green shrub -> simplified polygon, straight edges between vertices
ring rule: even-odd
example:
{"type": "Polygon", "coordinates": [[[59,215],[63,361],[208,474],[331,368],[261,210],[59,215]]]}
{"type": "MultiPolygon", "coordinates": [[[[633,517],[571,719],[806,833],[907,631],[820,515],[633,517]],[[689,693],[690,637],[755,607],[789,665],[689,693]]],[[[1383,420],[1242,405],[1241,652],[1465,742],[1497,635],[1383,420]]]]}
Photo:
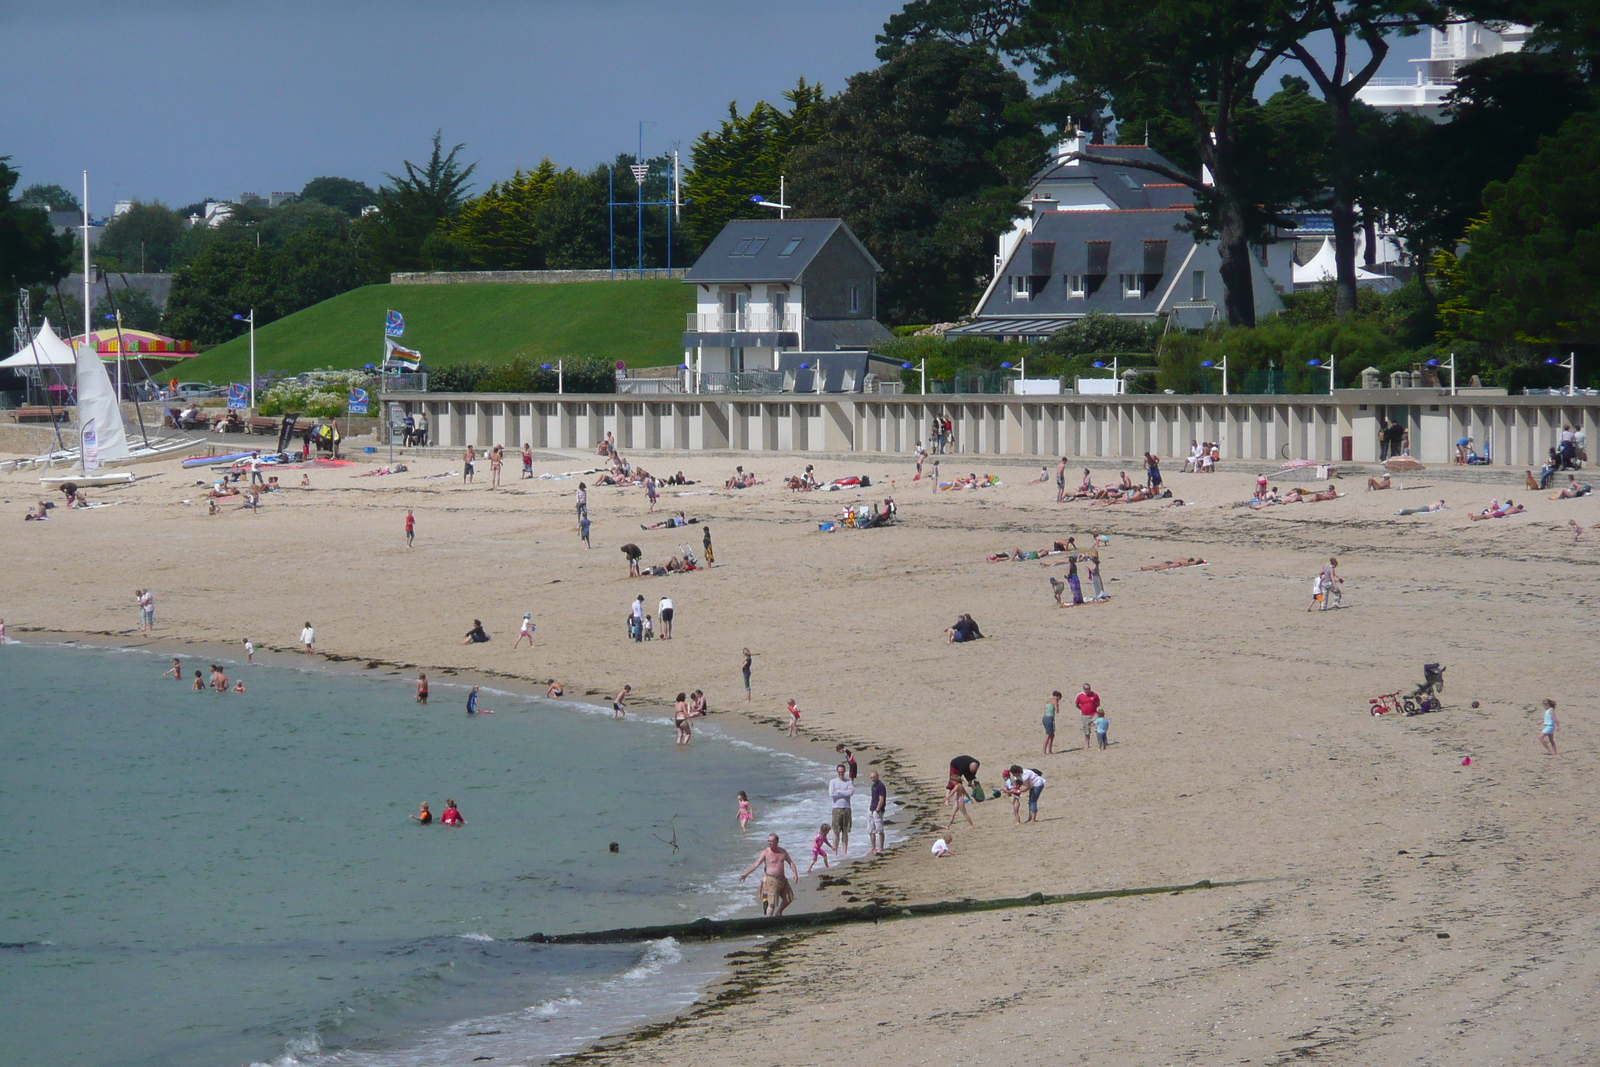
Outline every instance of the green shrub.
{"type": "Polygon", "coordinates": [[[375,376],[364,371],[313,372],[316,380],[306,385],[293,378],[279,381],[258,397],[258,408],[261,415],[273,416],[294,412],[317,418],[343,418],[348,412],[349,391],[352,387],[366,389],[371,397],[369,413],[376,412],[378,381],[375,376]]]}

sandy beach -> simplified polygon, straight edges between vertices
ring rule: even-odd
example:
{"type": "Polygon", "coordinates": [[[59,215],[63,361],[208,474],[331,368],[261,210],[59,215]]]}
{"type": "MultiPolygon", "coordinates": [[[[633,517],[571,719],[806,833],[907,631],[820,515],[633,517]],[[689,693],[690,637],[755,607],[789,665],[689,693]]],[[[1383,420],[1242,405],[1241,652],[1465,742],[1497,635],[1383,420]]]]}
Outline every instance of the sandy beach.
{"type": "MultiPolygon", "coordinates": [[[[123,644],[194,642],[290,655],[307,619],[325,655],[562,683],[599,701],[631,683],[637,703],[669,706],[677,691],[704,688],[712,709],[780,730],[788,697],[800,701],[804,736],[859,745],[925,806],[906,847],[884,860],[850,866],[836,888],[802,887],[794,910],[824,910],[845,901],[923,902],[1212,881],[1244,883],[1194,892],[855,926],[792,938],[744,970],[745,991],[590,1060],[607,1063],[1170,1063],[1579,1064],[1596,1060],[1600,955],[1592,786],[1600,680],[1581,664],[1593,642],[1600,531],[1570,532],[1600,522],[1600,497],[1558,501],[1523,489],[1521,469],[1442,470],[1395,477],[1395,490],[1366,493],[1366,471],[1346,466],[1339,500],[1254,511],[1218,506],[1250,497],[1258,467],[1187,476],[1168,460],[1166,484],[1191,506],[1054,504],[1055,484],[1031,482],[1042,463],[946,456],[941,474],[998,474],[998,488],[934,493],[906,458],[635,453],[628,458],[660,474],[681,470],[700,484],[666,489],[652,517],[643,490],[589,487],[593,550],[580,544],[572,496],[580,479],[521,481],[509,456],[502,488],[462,484],[455,461],[409,458],[406,474],[356,478],[376,463],[314,472],[312,489],[268,494],[260,510],[207,517],[200,474],[172,462],[135,467],[136,485],[89,492],[111,506],[22,522],[41,495],[36,474],[0,473],[6,576],[0,610],[12,638],[79,632],[123,644]],[[987,787],[1013,762],[1046,776],[1038,825],[1014,826],[1009,803],[985,802],[955,826],[952,856],[935,861],[928,850],[950,758],[975,755],[987,787]],[[1057,610],[1047,582],[1057,560],[987,563],[988,554],[1099,534],[1109,602],[1057,610]],[[895,496],[901,521],[887,529],[818,532],[857,491],[793,494],[779,483],[813,462],[821,478],[868,474],[862,501],[895,496]],[[631,580],[619,546],[638,543],[648,565],[701,542],[701,531],[639,529],[680,509],[711,524],[717,565],[703,572],[631,580]],[[1444,711],[1411,718],[1368,715],[1368,698],[1418,684],[1427,660],[1447,665],[1444,711]],[[624,639],[629,602],[675,601],[674,640],[635,644],[624,639]],[[1102,696],[1110,723],[1108,750],[1085,751],[1071,698],[1086,681],[1102,696]],[[1307,613],[1313,575],[1333,555],[1345,580],[1341,610],[1307,613]],[[1041,755],[1041,712],[1052,689],[1065,693],[1055,755],[1041,755]],[[1540,754],[1537,703],[1558,701],[1560,756],[1540,754]],[[1507,495],[1528,506],[1523,515],[1473,523],[1466,514],[1507,495]],[[943,632],[961,611],[975,616],[987,639],[949,645],[943,632]],[[134,590],[155,592],[156,634],[139,636],[134,590]],[[750,490],[722,490],[736,463],[768,481],[750,490]],[[738,667],[743,646],[755,652],[752,701],[746,706],[738,667]],[[511,648],[524,611],[539,625],[533,650],[511,648]],[[1189,556],[1209,564],[1157,573],[1138,568],[1189,556]],[[1393,513],[1444,498],[1450,510],[1408,518],[1393,513]],[[459,644],[477,618],[494,640],[459,644]],[[405,509],[416,512],[416,548],[405,548],[405,509]]],[[[538,473],[593,469],[598,456],[540,452],[538,473]]],[[[865,803],[857,800],[854,854],[865,849],[865,803]]],[[[1089,462],[1098,483],[1118,468],[1089,462]]],[[[1310,485],[1304,471],[1273,483],[1310,485]]]]}

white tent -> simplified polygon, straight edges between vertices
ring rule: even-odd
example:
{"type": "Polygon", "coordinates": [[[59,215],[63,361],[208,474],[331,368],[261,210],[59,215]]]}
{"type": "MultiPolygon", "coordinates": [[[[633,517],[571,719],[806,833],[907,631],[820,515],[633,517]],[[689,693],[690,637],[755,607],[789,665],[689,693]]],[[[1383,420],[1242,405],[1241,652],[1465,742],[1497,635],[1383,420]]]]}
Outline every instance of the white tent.
{"type": "MultiPolygon", "coordinates": [[[[1337,279],[1336,257],[1330,238],[1325,237],[1322,245],[1317,254],[1304,265],[1296,265],[1293,269],[1293,279],[1296,287],[1321,285],[1337,279]]],[[[1400,281],[1389,275],[1377,274],[1356,266],[1357,287],[1389,292],[1400,287],[1400,281]]]]}
{"type": "Polygon", "coordinates": [[[23,347],[13,356],[0,362],[0,369],[15,370],[38,366],[51,366],[55,367],[76,365],[76,358],[71,348],[55,333],[47,318],[32,343],[23,347]]]}

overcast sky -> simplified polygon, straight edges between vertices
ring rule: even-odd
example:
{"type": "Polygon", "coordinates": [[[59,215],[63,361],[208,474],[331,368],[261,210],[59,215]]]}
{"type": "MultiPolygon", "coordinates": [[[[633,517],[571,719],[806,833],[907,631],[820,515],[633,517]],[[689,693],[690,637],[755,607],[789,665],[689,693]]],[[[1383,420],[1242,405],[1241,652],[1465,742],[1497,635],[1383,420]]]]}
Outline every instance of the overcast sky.
{"type": "MultiPolygon", "coordinates": [[[[0,0],[0,35],[12,45],[0,70],[0,97],[6,109],[0,150],[22,173],[22,184],[53,181],[77,190],[84,168],[90,172],[91,208],[101,216],[117,198],[161,199],[174,207],[204,198],[300,189],[311,177],[336,174],[377,184],[407,158],[422,159],[434,129],[467,146],[462,158],[479,162],[478,187],[549,157],[561,165],[587,167],[635,147],[641,119],[647,156],[682,147],[721,119],[729,101],[775,100],[802,75],[835,91],[849,74],[875,65],[873,35],[904,0],[790,0],[785,4],[729,0],[104,0],[0,0]]],[[[1386,73],[1405,73],[1402,55],[1386,73]]]]}

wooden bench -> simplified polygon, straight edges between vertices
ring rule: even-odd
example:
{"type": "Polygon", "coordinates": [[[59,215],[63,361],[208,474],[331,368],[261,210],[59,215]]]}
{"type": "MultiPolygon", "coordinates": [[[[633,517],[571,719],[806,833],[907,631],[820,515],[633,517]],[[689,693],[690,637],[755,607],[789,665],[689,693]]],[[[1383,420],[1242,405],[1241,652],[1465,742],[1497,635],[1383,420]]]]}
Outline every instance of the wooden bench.
{"type": "Polygon", "coordinates": [[[11,413],[13,422],[17,423],[30,422],[60,422],[68,420],[66,409],[58,407],[53,410],[44,406],[26,406],[13,409],[11,413]]]}

